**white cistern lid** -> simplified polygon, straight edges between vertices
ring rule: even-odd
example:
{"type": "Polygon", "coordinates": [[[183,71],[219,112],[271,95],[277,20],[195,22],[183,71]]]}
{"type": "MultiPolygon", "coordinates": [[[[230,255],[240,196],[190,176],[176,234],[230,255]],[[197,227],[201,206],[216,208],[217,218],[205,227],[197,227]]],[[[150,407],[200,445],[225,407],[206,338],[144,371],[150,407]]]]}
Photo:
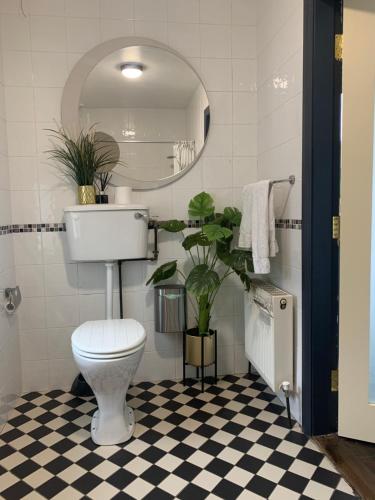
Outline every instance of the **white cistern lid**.
{"type": "Polygon", "coordinates": [[[137,210],[148,210],[147,206],[139,204],[123,204],[125,205],[117,204],[87,204],[85,205],[79,205],[69,206],[64,208],[64,212],[73,212],[102,211],[116,211],[137,210]]]}

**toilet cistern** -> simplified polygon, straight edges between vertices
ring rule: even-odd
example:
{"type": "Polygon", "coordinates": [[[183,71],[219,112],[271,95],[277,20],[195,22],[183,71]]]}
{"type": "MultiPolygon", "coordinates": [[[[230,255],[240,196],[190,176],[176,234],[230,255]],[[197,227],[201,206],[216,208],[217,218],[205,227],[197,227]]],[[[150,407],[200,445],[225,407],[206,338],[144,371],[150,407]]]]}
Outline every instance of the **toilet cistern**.
{"type": "Polygon", "coordinates": [[[147,206],[135,204],[123,205],[112,204],[102,205],[73,205],[64,209],[64,218],[66,226],[67,239],[71,260],[78,262],[105,262],[106,273],[105,302],[105,319],[113,319],[113,279],[114,263],[119,260],[143,259],[147,257],[149,211],[147,206]]]}

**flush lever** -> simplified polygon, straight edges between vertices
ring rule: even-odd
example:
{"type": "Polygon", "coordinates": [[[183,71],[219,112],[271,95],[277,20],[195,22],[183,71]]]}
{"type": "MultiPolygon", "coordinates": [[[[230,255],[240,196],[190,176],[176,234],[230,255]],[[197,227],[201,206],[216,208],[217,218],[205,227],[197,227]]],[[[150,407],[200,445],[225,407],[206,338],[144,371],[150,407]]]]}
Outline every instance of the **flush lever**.
{"type": "Polygon", "coordinates": [[[147,221],[148,221],[148,217],[147,214],[143,214],[140,212],[136,212],[134,215],[135,219],[142,219],[142,218],[147,221]]]}

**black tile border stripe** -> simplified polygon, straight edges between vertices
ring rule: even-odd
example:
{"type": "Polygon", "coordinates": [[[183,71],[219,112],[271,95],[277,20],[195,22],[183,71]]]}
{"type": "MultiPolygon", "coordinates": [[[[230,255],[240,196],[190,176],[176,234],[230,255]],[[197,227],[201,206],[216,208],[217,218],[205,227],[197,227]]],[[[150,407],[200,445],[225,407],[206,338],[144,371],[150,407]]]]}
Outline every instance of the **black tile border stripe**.
{"type": "Polygon", "coordinates": [[[4,226],[0,226],[0,235],[9,234],[25,233],[40,232],[62,232],[66,231],[65,223],[41,223],[39,224],[17,224],[4,226]]]}
{"type": "MultiPolygon", "coordinates": [[[[65,223],[41,223],[39,224],[17,224],[0,226],[0,235],[23,233],[46,232],[65,232],[66,228],[65,223]]],[[[275,224],[277,229],[285,229],[302,230],[302,219],[276,219],[275,224]]],[[[197,228],[201,226],[200,220],[192,220],[190,219],[181,221],[186,224],[188,228],[197,228]]],[[[149,222],[149,228],[153,228],[155,224],[158,226],[164,221],[149,222]]]]}
{"type": "MultiPolygon", "coordinates": [[[[302,219],[275,219],[275,225],[277,229],[289,229],[302,230],[302,219]]],[[[188,228],[198,228],[202,225],[200,220],[192,220],[180,220],[187,225],[188,228]]],[[[163,223],[163,221],[150,222],[149,227],[152,228],[154,227],[154,224],[159,225],[163,223]]]]}
{"type": "Polygon", "coordinates": [[[12,234],[12,226],[10,225],[6,225],[4,226],[0,226],[0,235],[12,234]]]}
{"type": "Polygon", "coordinates": [[[279,229],[292,229],[301,230],[302,228],[302,219],[276,219],[275,224],[276,228],[279,229]]]}

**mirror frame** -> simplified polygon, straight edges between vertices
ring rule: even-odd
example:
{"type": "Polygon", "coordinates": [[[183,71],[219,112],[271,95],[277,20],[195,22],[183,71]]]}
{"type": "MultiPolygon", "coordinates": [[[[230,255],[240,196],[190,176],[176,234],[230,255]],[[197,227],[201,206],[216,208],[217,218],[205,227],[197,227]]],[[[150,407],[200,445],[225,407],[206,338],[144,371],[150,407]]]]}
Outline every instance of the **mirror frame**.
{"type": "MultiPolygon", "coordinates": [[[[139,45],[142,45],[165,50],[178,57],[188,65],[202,84],[208,98],[208,93],[200,76],[196,70],[185,57],[167,45],[149,38],[139,37],[118,37],[102,43],[96,46],[83,55],[74,66],[68,77],[63,90],[61,105],[61,121],[64,128],[72,133],[78,133],[80,129],[79,108],[80,97],[83,86],[89,74],[98,63],[104,58],[114,52],[123,48],[139,45]]],[[[183,170],[178,173],[171,176],[156,180],[149,181],[145,180],[137,180],[123,176],[125,184],[136,190],[150,190],[160,188],[176,181],[186,174],[199,160],[206,145],[209,138],[211,126],[210,126],[203,146],[191,164],[183,170]]]]}

